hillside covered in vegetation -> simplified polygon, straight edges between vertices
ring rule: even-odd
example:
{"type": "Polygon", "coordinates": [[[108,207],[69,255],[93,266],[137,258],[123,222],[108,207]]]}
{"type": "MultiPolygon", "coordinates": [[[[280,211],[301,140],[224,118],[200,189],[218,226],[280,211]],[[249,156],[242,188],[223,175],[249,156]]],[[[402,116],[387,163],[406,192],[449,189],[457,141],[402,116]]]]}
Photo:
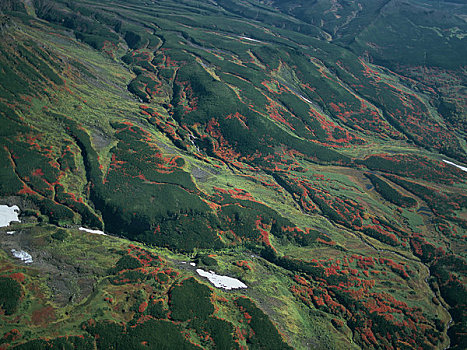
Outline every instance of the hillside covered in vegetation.
{"type": "Polygon", "coordinates": [[[0,215],[16,204],[21,222],[0,228],[0,349],[130,349],[157,348],[180,349],[435,349],[465,349],[467,345],[467,7],[462,1],[406,0],[244,0],[75,0],[5,0],[0,3],[0,215]],[[234,278],[247,288],[224,290],[207,273],[234,278]]]}

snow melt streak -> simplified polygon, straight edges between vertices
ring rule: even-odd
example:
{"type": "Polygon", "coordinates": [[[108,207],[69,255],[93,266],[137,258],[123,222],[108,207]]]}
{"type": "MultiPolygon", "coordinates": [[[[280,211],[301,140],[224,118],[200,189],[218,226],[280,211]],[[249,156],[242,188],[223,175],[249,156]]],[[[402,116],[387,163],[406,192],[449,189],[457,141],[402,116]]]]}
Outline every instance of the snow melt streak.
{"type": "Polygon", "coordinates": [[[454,163],[450,161],[442,159],[444,160],[442,161],[448,164],[452,165],[462,170],[467,172],[467,167],[461,166],[454,163]]]}
{"type": "Polygon", "coordinates": [[[18,251],[14,249],[11,249],[11,251],[14,257],[20,259],[25,263],[28,264],[33,262],[32,256],[28,253],[24,251],[18,251]]]}
{"type": "Polygon", "coordinates": [[[200,276],[205,277],[217,288],[222,288],[227,290],[243,288],[248,288],[244,283],[237,279],[227,276],[218,275],[212,271],[207,272],[201,269],[197,269],[196,271],[200,276]]]}
{"type": "Polygon", "coordinates": [[[82,227],[80,227],[79,230],[84,231],[90,233],[102,235],[108,235],[103,232],[104,231],[98,230],[94,230],[82,227]]]}

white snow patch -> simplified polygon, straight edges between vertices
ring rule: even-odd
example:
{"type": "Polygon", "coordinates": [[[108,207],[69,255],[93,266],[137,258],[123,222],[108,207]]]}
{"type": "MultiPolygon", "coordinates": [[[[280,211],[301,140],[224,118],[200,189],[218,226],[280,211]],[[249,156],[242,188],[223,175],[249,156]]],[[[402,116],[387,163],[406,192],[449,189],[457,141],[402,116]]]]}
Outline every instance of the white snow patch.
{"type": "Polygon", "coordinates": [[[82,227],[80,227],[79,230],[84,231],[90,233],[101,235],[103,235],[107,236],[108,235],[103,232],[104,231],[99,230],[95,230],[82,227]]]}
{"type": "Polygon", "coordinates": [[[462,170],[467,172],[467,167],[461,166],[454,163],[450,161],[442,159],[444,160],[442,161],[448,164],[452,165],[462,170]]]}
{"type": "Polygon", "coordinates": [[[25,263],[28,264],[33,262],[32,256],[28,253],[22,250],[20,251],[14,250],[16,249],[11,249],[11,251],[14,257],[20,259],[25,263]]]}
{"type": "Polygon", "coordinates": [[[10,207],[6,205],[0,205],[0,227],[5,227],[9,226],[11,222],[15,221],[20,222],[18,215],[20,211],[19,207],[15,205],[10,207]]]}
{"type": "Polygon", "coordinates": [[[191,267],[192,266],[196,266],[196,263],[192,262],[190,262],[191,267]]]}
{"type": "Polygon", "coordinates": [[[302,95],[299,95],[299,97],[308,103],[313,105],[313,102],[307,98],[302,95]]]}
{"type": "Polygon", "coordinates": [[[6,233],[9,235],[13,235],[16,231],[7,231],[6,233]]]}
{"type": "Polygon", "coordinates": [[[245,40],[255,42],[262,43],[262,41],[251,38],[244,36],[240,36],[240,38],[245,40]]]}
{"type": "Polygon", "coordinates": [[[235,289],[244,288],[248,288],[245,284],[239,280],[228,276],[217,275],[215,272],[211,271],[208,272],[201,269],[197,269],[196,271],[200,276],[208,278],[208,279],[216,288],[220,288],[228,290],[235,289]]]}

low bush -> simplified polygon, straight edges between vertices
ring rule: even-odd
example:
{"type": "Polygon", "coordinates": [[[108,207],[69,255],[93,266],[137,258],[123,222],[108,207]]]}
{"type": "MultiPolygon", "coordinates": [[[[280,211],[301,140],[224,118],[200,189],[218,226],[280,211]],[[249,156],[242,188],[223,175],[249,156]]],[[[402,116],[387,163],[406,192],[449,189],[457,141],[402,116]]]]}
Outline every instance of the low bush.
{"type": "Polygon", "coordinates": [[[21,295],[21,285],[16,281],[10,278],[6,277],[0,277],[0,306],[4,311],[5,315],[12,315],[16,310],[19,304],[21,295]]]}
{"type": "Polygon", "coordinates": [[[194,278],[190,278],[183,281],[181,285],[174,286],[170,293],[170,300],[171,318],[177,321],[186,321],[195,318],[205,319],[214,312],[214,307],[210,299],[212,293],[209,287],[198,282],[194,278]]]}

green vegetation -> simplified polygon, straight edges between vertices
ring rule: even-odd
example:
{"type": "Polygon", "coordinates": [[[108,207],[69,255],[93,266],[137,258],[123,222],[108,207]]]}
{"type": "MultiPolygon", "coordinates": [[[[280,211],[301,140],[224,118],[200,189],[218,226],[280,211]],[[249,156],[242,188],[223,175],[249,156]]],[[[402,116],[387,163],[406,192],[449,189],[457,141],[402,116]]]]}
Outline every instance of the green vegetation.
{"type": "Polygon", "coordinates": [[[130,270],[138,268],[143,266],[138,259],[129,255],[125,255],[118,261],[114,270],[115,272],[119,272],[123,270],[130,270]]]}
{"type": "Polygon", "coordinates": [[[126,330],[121,325],[111,322],[100,322],[86,328],[89,333],[96,338],[97,349],[108,349],[113,348],[120,349],[136,349],[148,346],[152,348],[158,348],[196,349],[196,347],[188,342],[182,335],[180,327],[169,321],[157,320],[150,320],[136,327],[126,330]]]}
{"type": "Polygon", "coordinates": [[[400,5],[382,0],[340,1],[273,0],[266,2],[230,0],[206,1],[6,0],[0,6],[0,203],[21,207],[21,222],[1,229],[0,348],[101,348],[193,348],[216,349],[293,348],[344,349],[461,348],[465,344],[467,195],[466,173],[461,167],[467,164],[465,74],[466,7],[459,1],[409,0],[400,5]],[[222,291],[200,276],[190,264],[244,281],[247,289],[222,291]],[[35,262],[26,264],[12,255],[12,249],[30,252],[35,262]],[[79,226],[105,231],[106,235],[82,231],[79,226]]]}
{"type": "Polygon", "coordinates": [[[283,340],[267,316],[248,299],[244,298],[237,298],[236,303],[242,312],[244,312],[245,318],[250,319],[249,325],[253,331],[253,335],[246,340],[251,349],[291,349],[283,340]]]}
{"type": "Polygon", "coordinates": [[[3,310],[6,315],[12,315],[16,311],[18,306],[20,302],[21,292],[21,288],[20,284],[16,281],[10,278],[6,277],[0,277],[0,306],[3,310]]]}
{"type": "Polygon", "coordinates": [[[381,194],[383,198],[398,206],[403,207],[413,207],[418,203],[413,198],[403,195],[393,187],[385,181],[379,177],[375,175],[371,174],[365,174],[370,180],[375,187],[376,191],[381,194]]]}
{"type": "Polygon", "coordinates": [[[50,236],[55,240],[62,241],[63,241],[67,239],[68,235],[67,231],[62,229],[59,229],[50,236]]]}
{"type": "Polygon", "coordinates": [[[210,300],[211,291],[208,287],[199,283],[193,279],[187,279],[179,286],[175,286],[170,293],[170,298],[171,318],[177,321],[186,321],[195,317],[195,316],[204,319],[213,313],[214,307],[210,300]]]}
{"type": "Polygon", "coordinates": [[[30,350],[61,349],[68,349],[85,350],[90,348],[94,345],[91,336],[68,336],[47,340],[41,340],[43,339],[33,340],[28,342],[14,347],[14,349],[23,350],[30,350]]]}

